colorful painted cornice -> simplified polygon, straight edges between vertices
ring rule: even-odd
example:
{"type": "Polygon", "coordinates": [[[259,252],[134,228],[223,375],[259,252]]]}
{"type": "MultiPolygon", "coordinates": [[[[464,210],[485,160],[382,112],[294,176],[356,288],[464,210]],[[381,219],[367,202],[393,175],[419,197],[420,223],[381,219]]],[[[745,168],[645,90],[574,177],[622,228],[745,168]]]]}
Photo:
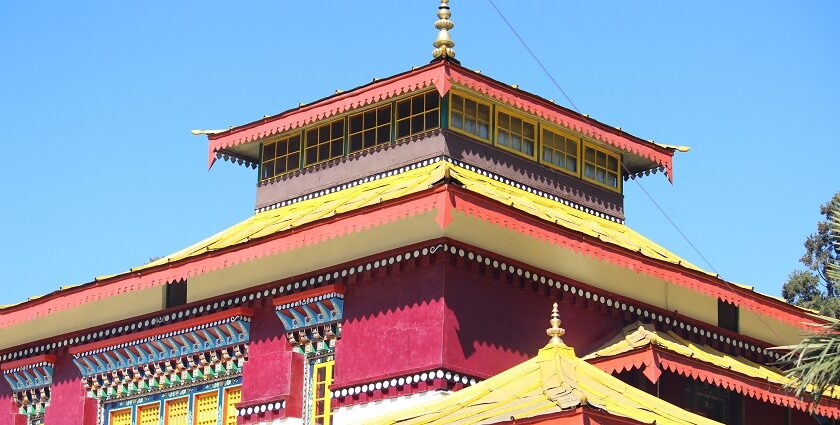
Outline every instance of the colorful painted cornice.
{"type": "Polygon", "coordinates": [[[86,389],[91,397],[102,398],[111,398],[127,396],[142,392],[152,391],[240,373],[245,359],[249,337],[251,309],[240,307],[147,331],[101,341],[72,348],[73,361],[81,372],[86,389]]]}
{"type": "Polygon", "coordinates": [[[50,386],[52,382],[53,369],[56,361],[55,355],[41,355],[19,361],[2,364],[1,370],[6,380],[12,388],[14,401],[19,408],[19,413],[32,417],[43,415],[50,400],[50,386]]]}
{"type": "Polygon", "coordinates": [[[290,298],[280,298],[275,300],[276,313],[282,322],[287,334],[287,339],[296,350],[302,353],[317,353],[334,351],[336,341],[341,337],[341,321],[343,317],[344,289],[341,285],[330,285],[314,290],[305,292],[290,298]]]}

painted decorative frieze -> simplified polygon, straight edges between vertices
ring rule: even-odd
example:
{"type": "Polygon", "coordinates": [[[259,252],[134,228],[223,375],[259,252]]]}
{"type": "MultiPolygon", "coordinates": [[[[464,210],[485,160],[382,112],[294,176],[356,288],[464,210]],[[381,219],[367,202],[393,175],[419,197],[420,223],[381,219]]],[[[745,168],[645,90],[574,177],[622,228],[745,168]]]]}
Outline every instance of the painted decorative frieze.
{"type": "Polygon", "coordinates": [[[50,399],[50,387],[52,383],[53,369],[57,358],[51,355],[43,355],[29,358],[14,362],[3,364],[2,369],[3,376],[12,389],[15,404],[19,407],[20,414],[28,416],[31,422],[35,419],[43,416],[50,399]]]}
{"type": "Polygon", "coordinates": [[[237,308],[131,335],[127,335],[82,346],[72,349],[73,360],[82,374],[84,386],[90,397],[101,399],[113,399],[177,387],[193,385],[210,380],[239,375],[246,359],[249,338],[251,309],[237,308]]]}
{"type": "Polygon", "coordinates": [[[296,351],[303,354],[309,354],[334,351],[336,341],[340,339],[344,300],[343,287],[336,285],[332,285],[302,293],[293,298],[279,299],[275,301],[276,312],[282,323],[287,333],[287,338],[296,351]]]}

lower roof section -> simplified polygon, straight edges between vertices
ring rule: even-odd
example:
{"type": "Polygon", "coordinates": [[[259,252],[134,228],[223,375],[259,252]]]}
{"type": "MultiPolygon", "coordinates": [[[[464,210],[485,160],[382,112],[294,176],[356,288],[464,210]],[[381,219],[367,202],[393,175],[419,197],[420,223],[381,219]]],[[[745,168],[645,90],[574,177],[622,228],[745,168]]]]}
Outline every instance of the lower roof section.
{"type": "Polygon", "coordinates": [[[665,425],[710,425],[719,423],[682,409],[625,383],[578,358],[573,349],[561,343],[551,344],[540,350],[537,356],[484,381],[456,392],[442,399],[384,416],[364,421],[358,424],[397,425],[450,425],[516,423],[543,416],[547,417],[580,408],[604,412],[609,416],[630,419],[637,423],[665,425]]]}
{"type": "Polygon", "coordinates": [[[627,326],[599,349],[582,358],[609,373],[641,368],[644,375],[652,382],[656,382],[664,369],[695,379],[699,379],[766,402],[806,411],[815,410],[821,415],[840,420],[840,386],[834,389],[833,394],[827,393],[820,405],[815,407],[797,398],[784,387],[795,384],[793,380],[787,377],[782,370],[756,363],[742,357],[725,354],[709,346],[688,341],[671,331],[658,331],[654,325],[636,322],[627,326]]]}

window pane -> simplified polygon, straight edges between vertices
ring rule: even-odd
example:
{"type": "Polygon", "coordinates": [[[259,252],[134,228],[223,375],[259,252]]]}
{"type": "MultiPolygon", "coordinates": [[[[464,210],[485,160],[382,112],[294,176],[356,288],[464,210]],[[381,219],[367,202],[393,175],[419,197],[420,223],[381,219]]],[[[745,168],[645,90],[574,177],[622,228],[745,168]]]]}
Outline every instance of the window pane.
{"type": "Polygon", "coordinates": [[[490,110],[489,106],[483,104],[479,104],[478,107],[478,118],[484,121],[489,122],[490,116],[490,110]]]}
{"type": "Polygon", "coordinates": [[[409,116],[411,111],[411,107],[410,100],[404,100],[397,103],[397,112],[398,118],[405,118],[409,116]]]}
{"type": "Polygon", "coordinates": [[[618,171],[618,165],[617,161],[615,157],[609,157],[608,160],[607,169],[611,171],[618,171]]]}
{"type": "Polygon", "coordinates": [[[532,140],[534,140],[535,136],[535,130],[533,125],[529,123],[523,123],[523,137],[532,140]]]}
{"type": "Polygon", "coordinates": [[[440,99],[440,97],[437,91],[433,91],[426,94],[426,105],[425,105],[427,110],[432,109],[438,108],[440,99]]]}
{"type": "Polygon", "coordinates": [[[363,144],[365,148],[367,148],[375,146],[376,136],[375,130],[364,131],[364,140],[363,144]]]}
{"type": "Polygon", "coordinates": [[[376,111],[372,110],[364,113],[364,124],[365,128],[370,128],[375,126],[376,124],[376,111]]]}
{"type": "Polygon", "coordinates": [[[426,130],[433,129],[439,127],[439,111],[436,110],[431,112],[426,113],[426,130]]]}
{"type": "Polygon", "coordinates": [[[451,106],[453,111],[457,111],[461,112],[464,110],[463,101],[464,103],[464,98],[455,94],[453,94],[451,100],[452,98],[451,106]]]}
{"type": "Polygon", "coordinates": [[[397,131],[397,137],[400,138],[407,136],[410,134],[410,123],[408,119],[398,122],[397,131]]]}
{"type": "Polygon", "coordinates": [[[263,153],[263,159],[266,160],[272,159],[275,157],[275,153],[276,145],[273,143],[269,143],[264,146],[263,153]]]}
{"type": "Polygon", "coordinates": [[[390,142],[390,127],[388,126],[382,126],[384,127],[379,127],[377,130],[377,139],[376,143],[379,144],[385,144],[390,142]]]}
{"type": "Polygon", "coordinates": [[[460,113],[456,112],[453,112],[451,116],[452,121],[451,123],[452,127],[460,129],[464,129],[463,119],[460,113]]]}
{"type": "Polygon", "coordinates": [[[416,115],[411,118],[411,133],[414,134],[423,131],[423,127],[424,123],[422,115],[416,115]]]}
{"type": "Polygon", "coordinates": [[[466,100],[465,103],[465,115],[469,117],[476,117],[477,113],[477,106],[475,102],[471,100],[466,100]]]}
{"type": "Polygon", "coordinates": [[[415,97],[411,99],[411,114],[415,114],[424,110],[424,107],[423,96],[415,96],[415,97]]]}
{"type": "Polygon", "coordinates": [[[362,137],[361,133],[357,133],[350,136],[349,140],[351,153],[362,149],[362,137]]]}
{"type": "Polygon", "coordinates": [[[389,105],[378,109],[377,114],[377,123],[380,125],[385,125],[390,123],[391,117],[391,106],[389,105]]]}
{"type": "Polygon", "coordinates": [[[323,158],[321,159],[330,159],[344,155],[343,154],[343,139],[339,138],[332,141],[331,145],[331,149],[330,151],[331,155],[327,158],[323,158]]]}
{"type": "Polygon", "coordinates": [[[360,115],[354,115],[349,118],[349,129],[350,133],[355,133],[361,131],[363,127],[362,126],[362,116],[360,115]]]}
{"type": "Polygon", "coordinates": [[[479,123],[478,127],[478,131],[477,135],[482,138],[486,138],[485,139],[489,138],[489,125],[486,123],[479,123]]]}

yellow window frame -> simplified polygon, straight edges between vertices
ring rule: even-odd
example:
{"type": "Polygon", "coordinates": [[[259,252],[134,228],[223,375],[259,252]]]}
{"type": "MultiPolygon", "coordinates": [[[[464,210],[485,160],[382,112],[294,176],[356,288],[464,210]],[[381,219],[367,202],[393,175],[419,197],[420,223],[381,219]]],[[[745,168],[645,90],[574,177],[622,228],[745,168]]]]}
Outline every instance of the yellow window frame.
{"type": "Polygon", "coordinates": [[[431,130],[441,128],[441,121],[440,112],[442,104],[442,100],[436,90],[427,90],[420,93],[412,94],[394,100],[394,104],[393,120],[395,140],[401,140],[431,130]],[[423,115],[423,130],[416,132],[412,132],[410,127],[412,118],[423,115]],[[438,96],[436,108],[426,109],[425,97],[433,92],[438,96]],[[437,126],[427,128],[425,115],[436,111],[438,118],[437,126]],[[399,104],[405,101],[410,101],[410,106],[409,115],[405,117],[399,117],[399,104]],[[414,110],[411,101],[417,97],[424,97],[424,105],[422,111],[419,112],[414,110]],[[409,131],[407,135],[399,136],[399,128],[400,122],[409,121],[409,131]]]}
{"type": "Polygon", "coordinates": [[[390,144],[392,137],[392,127],[396,121],[394,117],[395,103],[391,102],[386,102],[371,107],[356,113],[347,115],[345,125],[346,127],[347,141],[346,156],[374,149],[378,147],[390,144]],[[388,139],[386,142],[378,143],[375,141],[373,146],[368,147],[364,147],[364,134],[369,131],[373,131],[376,139],[378,139],[378,133],[381,128],[388,128],[388,139]],[[378,116],[380,109],[389,108],[389,114],[387,122],[383,124],[378,124],[378,116]],[[374,113],[374,126],[369,128],[365,128],[364,115],[372,110],[374,113]],[[361,130],[357,131],[352,131],[351,124],[351,120],[360,115],[363,121],[361,130]],[[351,140],[354,135],[361,135],[362,139],[362,148],[357,150],[353,150],[351,140]]]}
{"type": "Polygon", "coordinates": [[[346,136],[346,115],[340,118],[318,123],[303,130],[301,144],[301,151],[303,167],[305,168],[320,164],[335,159],[346,157],[347,153],[345,148],[346,136]],[[320,128],[325,126],[329,127],[330,137],[326,142],[321,142],[317,139],[315,144],[316,154],[316,161],[311,163],[307,162],[307,151],[309,147],[308,140],[308,132],[313,131],[319,132],[320,128]],[[330,151],[326,159],[317,158],[318,147],[325,144],[330,145],[330,151]],[[341,140],[342,151],[340,155],[332,155],[331,144],[337,140],[341,140]],[[332,136],[332,126],[338,122],[342,122],[342,134],[338,137],[332,136]]]}
{"type": "MultiPolygon", "coordinates": [[[[494,135],[494,145],[502,149],[532,160],[536,161],[539,147],[538,141],[539,137],[539,128],[538,121],[512,109],[497,107],[495,112],[494,135]],[[523,123],[528,123],[532,125],[534,129],[534,135],[532,140],[533,144],[533,154],[529,155],[519,150],[503,145],[499,144],[500,118],[500,114],[504,114],[508,116],[512,119],[517,119],[522,120],[523,123]]],[[[510,133],[510,130],[502,130],[510,133]]],[[[519,136],[524,138],[524,134],[519,136]]]]}
{"type": "MultiPolygon", "coordinates": [[[[568,132],[557,127],[540,123],[539,130],[539,161],[540,163],[549,167],[577,177],[582,176],[582,167],[583,139],[568,132]],[[554,134],[555,137],[558,136],[564,137],[575,142],[576,148],[575,159],[576,157],[576,171],[572,171],[564,167],[561,167],[551,162],[545,161],[544,156],[544,149],[545,145],[544,134],[546,131],[554,134]]],[[[550,147],[548,148],[554,150],[554,148],[550,147]]]]}
{"type": "Polygon", "coordinates": [[[135,421],[137,425],[157,425],[160,420],[161,410],[161,406],[160,402],[153,402],[146,404],[137,406],[137,410],[136,417],[135,421]],[[145,421],[149,418],[144,418],[144,414],[148,411],[154,411],[157,413],[153,415],[154,420],[145,421]]]}
{"type": "Polygon", "coordinates": [[[193,409],[192,407],[193,421],[193,425],[201,425],[200,420],[208,420],[199,416],[202,413],[208,413],[204,411],[200,411],[200,402],[206,399],[215,399],[215,407],[214,411],[215,413],[212,420],[212,424],[214,425],[218,422],[219,413],[220,395],[218,390],[213,390],[195,394],[193,396],[193,409]]]}
{"type": "Polygon", "coordinates": [[[238,412],[235,405],[241,401],[242,391],[241,386],[232,386],[224,389],[224,408],[222,420],[223,425],[237,425],[237,420],[238,412]]]}
{"type": "Polygon", "coordinates": [[[187,420],[189,416],[189,401],[188,397],[183,397],[167,400],[164,403],[164,425],[187,425],[187,420]],[[185,407],[183,410],[183,416],[181,417],[173,418],[177,421],[171,421],[172,417],[171,413],[173,406],[177,405],[179,409],[183,403],[185,407]]]}
{"type": "Polygon", "coordinates": [[[275,137],[270,140],[263,143],[260,147],[260,181],[262,182],[300,170],[303,162],[304,144],[304,132],[299,131],[292,133],[288,133],[280,137],[275,137]],[[293,169],[288,169],[284,172],[279,174],[275,172],[269,177],[263,177],[263,173],[266,163],[270,161],[275,162],[281,158],[286,160],[294,153],[287,150],[286,154],[282,156],[277,156],[275,153],[275,157],[270,160],[266,160],[264,157],[264,150],[266,145],[271,144],[276,144],[281,141],[288,140],[296,136],[299,137],[299,147],[297,152],[299,156],[297,166],[293,169]]]}
{"type": "MultiPolygon", "coordinates": [[[[623,184],[622,173],[622,159],[620,154],[588,141],[584,141],[580,160],[581,177],[586,181],[607,189],[621,193],[623,184]],[[597,157],[597,152],[604,153],[606,156],[608,162],[611,157],[617,160],[617,180],[617,186],[615,187],[599,181],[595,178],[587,177],[585,168],[588,162],[586,159],[586,149],[588,148],[594,149],[597,157]]],[[[596,163],[592,163],[596,170],[600,169],[604,169],[606,173],[611,172],[605,167],[601,167],[596,163]]]]}
{"type": "MultiPolygon", "coordinates": [[[[448,129],[464,135],[468,137],[477,139],[488,143],[492,143],[493,127],[493,118],[494,114],[493,109],[494,105],[491,101],[481,100],[480,98],[459,90],[450,91],[449,106],[448,129]],[[453,106],[455,101],[453,96],[458,96],[465,100],[470,100],[476,103],[476,122],[479,123],[478,112],[478,105],[482,105],[488,107],[487,137],[483,139],[480,135],[453,126],[453,106]]],[[[466,119],[466,109],[465,107],[463,114],[466,119]]]]}
{"type": "Polygon", "coordinates": [[[108,423],[110,425],[131,425],[132,421],[132,410],[130,407],[124,409],[112,410],[109,412],[108,423]],[[124,415],[128,414],[127,419],[124,415]]]}
{"type": "Polygon", "coordinates": [[[332,383],[335,360],[330,360],[313,365],[311,391],[312,401],[311,399],[310,422],[311,425],[331,425],[332,421],[331,402],[331,392],[329,388],[332,383]],[[323,412],[318,415],[318,402],[323,403],[323,412]],[[324,380],[319,380],[318,375],[320,370],[324,370],[324,380]],[[320,385],[323,385],[323,393],[319,398],[318,391],[320,385]]]}

